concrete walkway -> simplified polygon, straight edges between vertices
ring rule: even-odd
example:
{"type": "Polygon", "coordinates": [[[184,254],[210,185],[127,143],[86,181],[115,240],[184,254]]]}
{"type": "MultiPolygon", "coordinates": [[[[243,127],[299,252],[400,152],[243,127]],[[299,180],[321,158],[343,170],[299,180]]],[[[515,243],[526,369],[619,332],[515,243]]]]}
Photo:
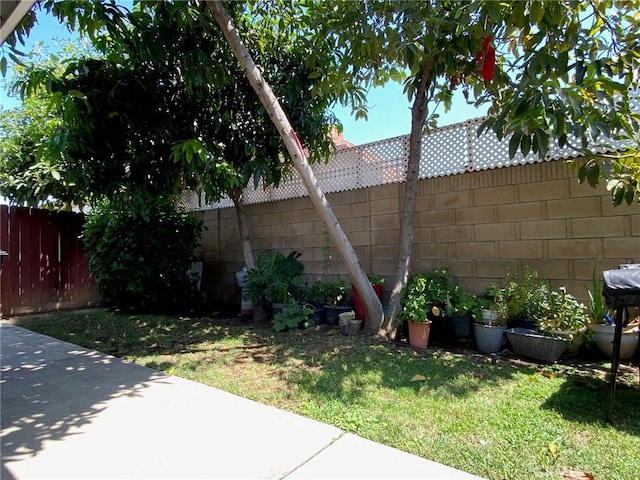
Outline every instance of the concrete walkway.
{"type": "Polygon", "coordinates": [[[239,478],[259,479],[346,478],[387,478],[474,479],[478,477],[345,433],[337,428],[186,380],[159,372],[5,323],[0,321],[1,351],[1,432],[2,479],[54,478],[58,479],[239,478]]]}

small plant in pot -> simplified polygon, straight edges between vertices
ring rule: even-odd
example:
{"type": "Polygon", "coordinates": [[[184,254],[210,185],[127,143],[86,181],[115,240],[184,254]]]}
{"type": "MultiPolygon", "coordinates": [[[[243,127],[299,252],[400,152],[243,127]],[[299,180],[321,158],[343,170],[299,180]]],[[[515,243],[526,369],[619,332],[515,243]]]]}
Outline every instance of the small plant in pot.
{"type": "Polygon", "coordinates": [[[329,303],[328,294],[328,283],[323,281],[317,281],[312,285],[305,290],[304,297],[306,301],[313,304],[318,307],[323,306],[329,303]]]}
{"type": "Polygon", "coordinates": [[[415,275],[409,281],[403,295],[401,322],[408,322],[409,330],[409,343],[412,347],[425,349],[428,345],[429,335],[433,317],[439,317],[442,310],[431,301],[428,293],[429,279],[424,275],[415,275]]]}
{"type": "Polygon", "coordinates": [[[486,294],[478,301],[482,311],[480,316],[474,318],[474,336],[478,350],[485,353],[495,353],[501,351],[504,344],[504,333],[506,329],[507,313],[507,309],[502,290],[497,285],[493,284],[488,287],[486,294]]]}
{"type": "MultiPolygon", "coordinates": [[[[587,290],[588,296],[588,300],[587,307],[589,315],[589,322],[588,327],[595,341],[597,347],[607,358],[612,358],[613,352],[613,343],[615,332],[615,325],[609,311],[604,302],[602,294],[602,281],[596,278],[594,269],[592,281],[592,290],[587,290]]],[[[640,341],[640,326],[636,323],[632,323],[623,328],[621,339],[619,359],[627,359],[633,357],[640,341]]]]}
{"type": "Polygon", "coordinates": [[[464,289],[457,285],[451,285],[447,294],[447,299],[445,307],[445,314],[447,330],[451,337],[456,340],[470,337],[472,318],[480,316],[480,308],[476,296],[471,292],[464,289]]]}
{"type": "Polygon", "coordinates": [[[337,279],[332,282],[327,282],[326,295],[327,304],[325,307],[325,319],[327,324],[334,325],[338,325],[338,315],[341,313],[347,312],[353,309],[351,296],[351,292],[348,282],[342,279],[337,279]]]}
{"type": "Polygon", "coordinates": [[[507,315],[507,307],[502,289],[499,288],[497,284],[493,283],[487,289],[485,293],[482,297],[478,298],[478,302],[480,310],[480,317],[474,317],[474,322],[480,322],[486,325],[506,325],[507,315]]]}
{"type": "Polygon", "coordinates": [[[587,309],[584,304],[579,303],[573,295],[567,292],[565,287],[554,289],[548,286],[547,289],[547,300],[546,307],[539,313],[538,328],[546,334],[559,337],[564,339],[568,342],[567,349],[574,352],[581,346],[584,334],[587,330],[588,318],[587,309]]]}
{"type": "Polygon", "coordinates": [[[406,292],[410,295],[418,294],[424,296],[425,300],[428,305],[427,312],[431,321],[429,338],[433,341],[440,341],[447,337],[445,314],[445,307],[447,302],[449,289],[452,284],[452,275],[446,267],[440,267],[432,272],[414,274],[410,279],[407,285],[406,292]],[[435,306],[439,315],[434,315],[431,309],[435,306]]]}
{"type": "Polygon", "coordinates": [[[613,325],[613,321],[610,315],[610,311],[604,302],[604,298],[602,294],[603,287],[601,281],[596,277],[595,270],[592,273],[592,290],[587,289],[588,300],[587,307],[589,318],[589,324],[600,324],[613,325]]]}
{"type": "Polygon", "coordinates": [[[507,319],[509,328],[504,332],[513,351],[518,355],[548,362],[556,362],[565,350],[567,345],[567,340],[542,331],[541,319],[548,318],[549,304],[548,287],[545,281],[539,277],[536,271],[532,269],[527,269],[524,276],[519,278],[508,276],[506,285],[502,289],[507,309],[507,319]]]}
{"type": "Polygon", "coordinates": [[[505,286],[501,289],[503,300],[506,307],[506,312],[507,322],[509,327],[522,328],[535,330],[537,326],[538,313],[546,308],[547,296],[547,287],[545,282],[540,278],[535,270],[531,269],[527,269],[523,276],[507,275],[505,286]]]}

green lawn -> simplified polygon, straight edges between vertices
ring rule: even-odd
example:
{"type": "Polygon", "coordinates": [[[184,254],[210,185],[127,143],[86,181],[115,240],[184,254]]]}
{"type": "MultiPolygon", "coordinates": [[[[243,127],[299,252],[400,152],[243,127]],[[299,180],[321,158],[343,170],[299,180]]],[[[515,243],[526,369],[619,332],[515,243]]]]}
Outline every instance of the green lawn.
{"type": "Polygon", "coordinates": [[[599,360],[563,359],[559,365],[540,365],[502,357],[494,366],[487,357],[470,350],[453,350],[431,347],[422,355],[401,344],[386,344],[366,338],[341,336],[336,329],[321,328],[276,334],[267,327],[222,317],[194,318],[117,314],[102,308],[22,317],[14,321],[18,325],[126,359],[139,364],[193,380],[337,426],[346,431],[490,479],[561,479],[569,471],[590,473],[597,479],[639,480],[640,476],[640,391],[637,368],[624,363],[617,391],[614,427],[603,422],[609,388],[605,378],[609,363],[599,360]]]}

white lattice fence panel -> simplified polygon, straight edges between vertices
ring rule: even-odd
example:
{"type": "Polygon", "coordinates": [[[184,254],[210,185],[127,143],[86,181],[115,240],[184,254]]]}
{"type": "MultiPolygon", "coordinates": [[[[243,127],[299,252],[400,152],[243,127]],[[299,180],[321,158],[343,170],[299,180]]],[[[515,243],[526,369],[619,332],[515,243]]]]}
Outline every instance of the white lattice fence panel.
{"type": "Polygon", "coordinates": [[[420,178],[429,178],[454,174],[463,173],[469,162],[466,129],[458,125],[451,127],[447,127],[435,130],[424,136],[422,142],[419,175],[420,178]]]}
{"type": "MultiPolygon", "coordinates": [[[[524,164],[576,156],[576,151],[569,146],[551,148],[543,160],[539,159],[537,154],[531,153],[525,156],[518,152],[513,159],[509,158],[507,138],[500,141],[494,133],[486,131],[478,137],[477,130],[485,118],[479,118],[434,130],[424,136],[422,144],[419,174],[420,178],[429,178],[524,164]]],[[[328,163],[319,163],[312,166],[321,189],[326,193],[338,192],[394,183],[404,182],[409,146],[409,136],[407,135],[338,151],[331,155],[328,163]]],[[[293,168],[278,188],[263,189],[262,183],[254,190],[252,180],[244,193],[244,204],[251,204],[305,197],[307,193],[302,181],[293,168]]],[[[180,203],[185,208],[193,210],[223,208],[234,206],[230,199],[224,198],[218,202],[202,206],[194,193],[186,192],[180,203]]],[[[599,151],[611,151],[627,144],[620,142],[609,142],[607,147],[595,149],[599,151]]],[[[569,145],[579,145],[578,139],[570,138],[569,145]]],[[[637,106],[640,110],[640,99],[636,99],[637,106]]]]}
{"type": "MultiPolygon", "coordinates": [[[[513,158],[509,158],[509,137],[500,141],[496,135],[490,131],[485,131],[478,137],[478,129],[484,118],[480,118],[465,123],[468,137],[469,153],[469,163],[466,171],[475,171],[540,162],[538,155],[530,152],[525,158],[519,151],[513,158]]],[[[550,159],[549,154],[545,159],[550,159]]]]}
{"type": "Polygon", "coordinates": [[[272,196],[272,200],[282,200],[307,196],[307,192],[301,178],[292,167],[282,180],[280,186],[276,189],[270,189],[272,196]]]}
{"type": "Polygon", "coordinates": [[[201,210],[208,210],[233,207],[233,203],[231,199],[226,196],[217,202],[206,203],[203,196],[199,199],[197,193],[190,191],[184,191],[177,203],[178,208],[188,211],[201,210]]]}
{"type": "Polygon", "coordinates": [[[362,153],[360,148],[349,148],[332,154],[328,163],[319,163],[312,166],[321,189],[327,193],[337,192],[355,189],[362,188],[360,171],[362,153]]]}
{"type": "Polygon", "coordinates": [[[372,143],[358,147],[361,151],[361,173],[362,177],[360,182],[363,187],[368,187],[393,183],[398,183],[404,181],[409,147],[408,136],[401,136],[378,142],[372,143]]]}
{"type": "Polygon", "coordinates": [[[271,200],[270,190],[265,190],[262,181],[259,182],[257,188],[254,189],[253,185],[253,178],[251,178],[249,182],[249,186],[245,188],[243,195],[243,200],[245,204],[263,203],[271,200]]]}

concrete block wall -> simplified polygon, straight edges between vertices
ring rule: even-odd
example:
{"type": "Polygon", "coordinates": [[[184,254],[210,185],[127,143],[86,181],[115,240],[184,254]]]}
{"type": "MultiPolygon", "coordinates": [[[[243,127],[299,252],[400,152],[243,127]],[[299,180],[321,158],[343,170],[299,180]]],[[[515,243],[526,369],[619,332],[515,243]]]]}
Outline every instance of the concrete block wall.
{"type": "MultiPolygon", "coordinates": [[[[500,282],[508,272],[521,273],[527,267],[533,268],[553,284],[563,285],[581,300],[585,300],[593,269],[598,273],[629,261],[640,262],[640,204],[612,206],[611,197],[604,187],[596,189],[578,184],[574,173],[569,171],[566,162],[559,160],[430,179],[420,181],[414,229],[412,273],[431,271],[440,266],[449,267],[461,285],[481,294],[491,282],[500,282]]],[[[358,255],[364,269],[387,278],[384,299],[388,298],[399,249],[400,208],[402,204],[403,184],[392,184],[327,195],[328,200],[358,255]]],[[[286,255],[292,250],[301,251],[307,280],[311,282],[326,275],[347,277],[336,249],[327,239],[322,224],[308,197],[247,206],[248,220],[255,256],[265,249],[279,249],[286,255]]],[[[233,274],[244,265],[235,211],[230,208],[200,212],[206,227],[198,254],[204,264],[203,289],[214,297],[233,303],[240,294],[233,274]]]]}

